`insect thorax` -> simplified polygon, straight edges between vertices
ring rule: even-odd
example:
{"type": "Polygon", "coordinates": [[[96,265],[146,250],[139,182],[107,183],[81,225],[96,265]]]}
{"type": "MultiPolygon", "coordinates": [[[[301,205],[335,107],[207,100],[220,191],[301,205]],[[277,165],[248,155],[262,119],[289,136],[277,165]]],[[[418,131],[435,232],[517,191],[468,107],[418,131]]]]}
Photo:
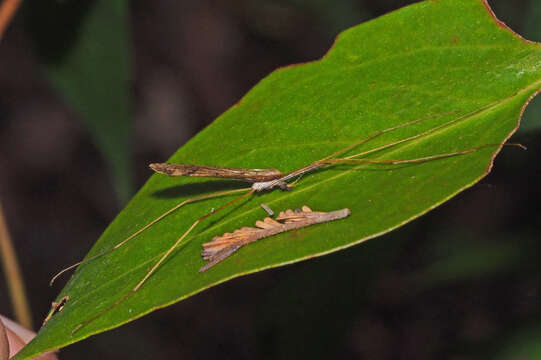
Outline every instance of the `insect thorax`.
{"type": "Polygon", "coordinates": [[[291,188],[285,181],[279,179],[275,180],[274,180],[262,182],[256,182],[252,184],[251,188],[256,192],[260,192],[273,189],[273,188],[278,187],[282,190],[291,190],[291,188]]]}

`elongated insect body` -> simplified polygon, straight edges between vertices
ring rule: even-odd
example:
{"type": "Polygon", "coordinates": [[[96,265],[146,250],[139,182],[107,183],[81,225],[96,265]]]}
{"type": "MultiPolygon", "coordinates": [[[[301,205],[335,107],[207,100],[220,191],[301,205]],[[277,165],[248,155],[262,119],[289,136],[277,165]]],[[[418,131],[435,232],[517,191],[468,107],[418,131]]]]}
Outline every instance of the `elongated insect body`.
{"type": "Polygon", "coordinates": [[[170,176],[176,177],[179,176],[202,177],[223,178],[246,181],[249,182],[263,182],[281,178],[283,175],[279,170],[273,169],[255,169],[233,168],[225,167],[205,166],[185,164],[153,163],[148,166],[156,172],[170,176]]]}

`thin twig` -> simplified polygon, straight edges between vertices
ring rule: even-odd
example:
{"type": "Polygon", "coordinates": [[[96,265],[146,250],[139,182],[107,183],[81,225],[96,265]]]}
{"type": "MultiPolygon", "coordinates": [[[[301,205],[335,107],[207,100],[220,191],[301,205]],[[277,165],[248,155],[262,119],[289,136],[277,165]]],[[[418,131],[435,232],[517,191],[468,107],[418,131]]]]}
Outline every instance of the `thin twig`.
{"type": "Polygon", "coordinates": [[[7,224],[5,220],[1,203],[0,204],[0,256],[4,270],[11,300],[14,309],[15,317],[20,324],[30,329],[32,328],[32,317],[25,290],[24,283],[11,238],[8,231],[7,224]]]}
{"type": "Polygon", "coordinates": [[[22,0],[4,0],[0,6],[0,39],[2,39],[3,34],[10,22],[18,8],[22,0]]]}

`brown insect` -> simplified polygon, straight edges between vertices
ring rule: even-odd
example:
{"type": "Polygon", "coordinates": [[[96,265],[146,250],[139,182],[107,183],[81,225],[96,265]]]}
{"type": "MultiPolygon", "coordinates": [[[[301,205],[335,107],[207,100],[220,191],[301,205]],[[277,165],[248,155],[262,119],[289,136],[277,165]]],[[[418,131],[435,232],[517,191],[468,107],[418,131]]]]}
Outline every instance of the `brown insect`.
{"type": "Polygon", "coordinates": [[[317,224],[345,218],[351,214],[351,211],[347,208],[330,212],[319,212],[313,211],[307,206],[303,206],[302,209],[290,210],[290,209],[280,213],[276,220],[269,217],[255,223],[256,228],[246,227],[236,230],[232,233],[226,233],[220,236],[215,237],[209,242],[202,245],[204,249],[202,252],[203,259],[210,262],[200,268],[200,272],[204,272],[225,259],[242,247],[263,238],[269,237],[277,234],[317,224]]]}
{"type": "Polygon", "coordinates": [[[170,176],[208,177],[215,178],[224,178],[252,182],[258,182],[274,180],[283,176],[283,175],[279,170],[273,169],[252,169],[234,168],[222,167],[204,166],[184,164],[153,163],[148,166],[156,172],[170,176]]]}
{"type": "Polygon", "coordinates": [[[419,158],[400,160],[393,159],[367,158],[366,156],[428,135],[477,114],[493,105],[489,104],[485,107],[462,115],[420,133],[369,150],[344,157],[340,156],[369,141],[386,133],[415,124],[428,119],[445,116],[458,113],[456,111],[432,115],[378,131],[340,150],[310,164],[286,174],[274,169],[248,169],[211,166],[159,163],[150,164],[151,170],[171,176],[191,176],[216,177],[240,180],[253,183],[250,187],[213,193],[194,197],[181,202],[144,226],[111,248],[68,267],[62,270],[51,279],[51,284],[62,274],[67,271],[104,255],[120,247],[168,215],[187,204],[203,200],[240,193],[245,193],[197,219],[154,264],[142,279],[127,293],[105,310],[76,327],[73,333],[115,307],[137,291],[165,260],[193,230],[202,221],[232,204],[256,193],[275,189],[290,190],[291,186],[286,182],[321,168],[338,164],[377,164],[386,165],[412,163],[419,163],[468,154],[486,147],[509,145],[525,148],[520,144],[487,144],[454,152],[438,154],[419,158]]]}

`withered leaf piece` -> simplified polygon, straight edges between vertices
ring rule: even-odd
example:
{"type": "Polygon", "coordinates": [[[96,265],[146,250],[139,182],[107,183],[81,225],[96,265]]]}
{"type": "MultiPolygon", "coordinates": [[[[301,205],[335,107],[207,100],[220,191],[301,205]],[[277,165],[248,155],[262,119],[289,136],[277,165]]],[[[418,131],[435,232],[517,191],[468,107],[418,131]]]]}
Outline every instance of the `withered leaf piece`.
{"type": "Polygon", "coordinates": [[[322,223],[344,218],[350,215],[351,211],[347,208],[330,212],[322,212],[312,211],[307,205],[294,211],[290,209],[280,213],[276,220],[268,217],[255,223],[256,228],[249,227],[245,227],[236,230],[232,233],[226,233],[221,236],[214,237],[210,242],[203,244],[202,256],[204,260],[208,260],[210,262],[200,268],[200,272],[203,272],[225,259],[243,246],[258,240],[264,238],[288,231],[305,227],[315,224],[322,223]]]}
{"type": "Polygon", "coordinates": [[[42,326],[46,324],[54,315],[63,310],[63,309],[65,305],[69,300],[70,299],[69,295],[67,295],[63,297],[57,302],[53,301],[51,305],[51,308],[48,315],[47,316],[44,320],[42,326]]]}

